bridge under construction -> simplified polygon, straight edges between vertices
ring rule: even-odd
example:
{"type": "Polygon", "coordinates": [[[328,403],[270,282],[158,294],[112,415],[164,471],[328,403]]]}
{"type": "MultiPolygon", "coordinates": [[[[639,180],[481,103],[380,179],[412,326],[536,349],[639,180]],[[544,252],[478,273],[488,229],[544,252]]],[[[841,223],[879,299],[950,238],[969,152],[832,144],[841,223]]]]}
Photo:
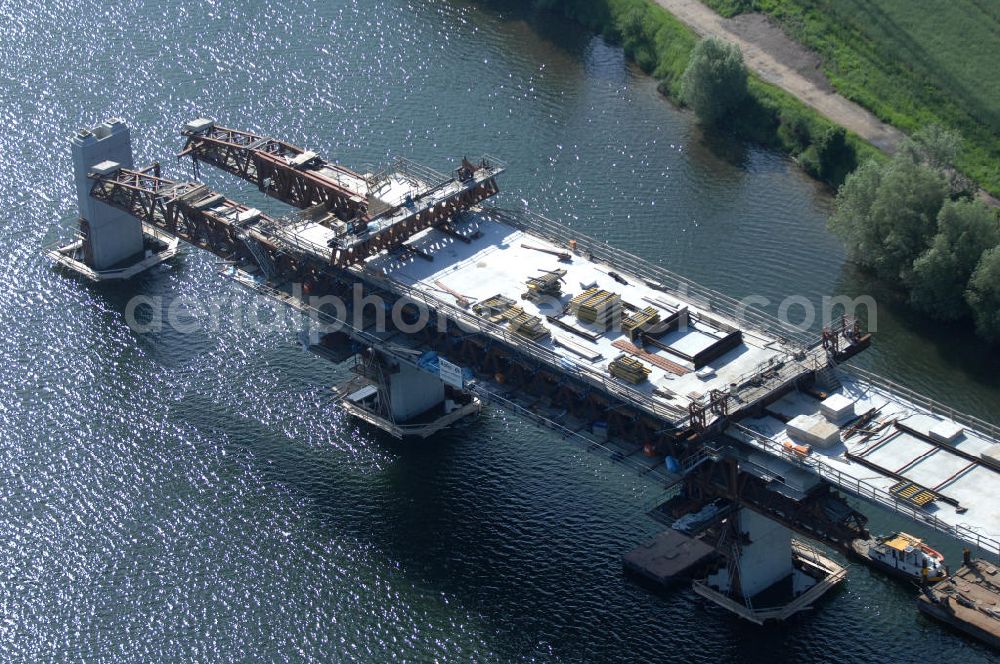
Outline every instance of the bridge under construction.
{"type": "Polygon", "coordinates": [[[846,574],[842,567],[793,534],[849,552],[852,540],[868,538],[867,518],[845,498],[849,494],[956,538],[989,559],[1000,557],[1000,430],[849,365],[873,340],[853,319],[842,317],[815,338],[729,298],[541,215],[492,205],[505,164],[495,157],[461,158],[447,174],[401,158],[371,172],[358,173],[299,146],[200,118],[183,125],[180,156],[193,160],[195,177],[206,164],[251,183],[291,209],[277,217],[235,201],[201,183],[165,177],[159,164],[135,168],[128,127],[116,118],[71,137],[80,217],[77,237],[47,248],[54,262],[92,281],[124,280],[176,255],[179,240],[224,259],[223,276],[311,316],[325,326],[311,349],[331,362],[352,362],[352,379],[336,387],[337,403],[352,415],[396,437],[426,437],[489,404],[520,414],[661,483],[663,494],[652,512],[670,518],[723,504],[708,521],[716,560],[693,585],[696,592],[753,622],[781,619],[804,609],[846,574]]]}

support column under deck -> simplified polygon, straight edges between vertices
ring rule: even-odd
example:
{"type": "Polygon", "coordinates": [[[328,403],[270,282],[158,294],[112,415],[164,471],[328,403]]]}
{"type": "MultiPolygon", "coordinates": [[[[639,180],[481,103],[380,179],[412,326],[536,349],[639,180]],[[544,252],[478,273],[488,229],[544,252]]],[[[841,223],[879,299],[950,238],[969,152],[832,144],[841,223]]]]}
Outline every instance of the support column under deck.
{"type": "Polygon", "coordinates": [[[792,538],[792,531],[783,525],[747,508],[740,508],[730,518],[730,526],[719,543],[726,560],[723,566],[703,580],[695,581],[694,589],[697,593],[745,619],[761,624],[768,621],[785,619],[809,607],[812,603],[846,576],[845,569],[810,546],[792,538]]]}
{"type": "Polygon", "coordinates": [[[71,140],[74,177],[84,242],[85,263],[91,268],[98,271],[107,269],[142,253],[144,246],[141,222],[129,213],[92,198],[90,194],[93,184],[90,174],[104,165],[130,169],[134,167],[129,128],[119,119],[113,118],[92,129],[80,129],[71,140]]]}
{"type": "MultiPolygon", "coordinates": [[[[91,129],[79,129],[70,140],[79,215],[79,230],[76,237],[68,241],[60,241],[46,247],[46,255],[58,265],[95,282],[128,279],[171,258],[177,253],[178,239],[149,226],[131,211],[97,198],[92,194],[98,178],[133,169],[134,165],[129,129],[121,119],[112,118],[91,129]]],[[[158,163],[143,171],[142,175],[152,170],[158,176],[158,163]]]]}
{"type": "Polygon", "coordinates": [[[337,388],[340,397],[339,404],[350,414],[398,438],[411,437],[425,438],[466,416],[480,412],[481,401],[463,387],[460,368],[438,358],[437,368],[430,364],[418,367],[370,349],[357,356],[354,371],[358,376],[337,388]],[[446,364],[459,371],[446,374],[441,366],[446,364]]]}

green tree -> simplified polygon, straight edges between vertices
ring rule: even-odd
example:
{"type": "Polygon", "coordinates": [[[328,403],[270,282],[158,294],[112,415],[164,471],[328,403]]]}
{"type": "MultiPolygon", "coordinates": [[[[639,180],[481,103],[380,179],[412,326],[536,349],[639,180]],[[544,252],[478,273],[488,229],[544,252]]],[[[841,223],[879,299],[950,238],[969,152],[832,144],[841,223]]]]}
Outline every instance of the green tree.
{"type": "Polygon", "coordinates": [[[961,149],[962,138],[959,133],[937,125],[928,125],[915,132],[900,144],[899,152],[917,162],[926,164],[936,169],[941,170],[953,167],[961,149]]]}
{"type": "Polygon", "coordinates": [[[949,202],[942,207],[938,217],[938,233],[934,238],[929,249],[915,261],[910,279],[910,301],[917,308],[940,319],[955,320],[968,314],[967,304],[963,296],[971,276],[985,251],[1000,243],[1000,226],[994,213],[981,202],[965,201],[949,202]]]}
{"type": "Polygon", "coordinates": [[[966,298],[972,311],[978,333],[984,338],[994,341],[1000,341],[1000,245],[984,253],[969,282],[966,298]]]}
{"type": "Polygon", "coordinates": [[[655,69],[657,62],[657,58],[655,46],[652,42],[649,27],[652,23],[649,13],[649,7],[644,4],[638,4],[627,11],[621,18],[619,22],[619,28],[622,45],[627,55],[632,58],[643,71],[649,73],[655,69]]]}
{"type": "Polygon", "coordinates": [[[936,229],[936,219],[947,195],[947,186],[943,176],[926,165],[898,157],[884,166],[872,161],[864,164],[848,177],[837,196],[836,210],[828,222],[829,228],[844,241],[851,257],[863,266],[892,281],[906,280],[914,260],[925,250],[936,229]]]}
{"type": "Polygon", "coordinates": [[[848,174],[857,166],[854,150],[847,141],[846,130],[842,127],[829,127],[820,137],[815,146],[818,162],[818,175],[827,182],[836,183],[843,182],[848,174]]]}
{"type": "Polygon", "coordinates": [[[828,220],[828,228],[844,242],[850,258],[868,269],[873,268],[880,249],[880,241],[870,222],[872,211],[883,177],[883,168],[877,161],[871,160],[864,163],[847,178],[837,193],[834,213],[828,220]]]}
{"type": "Polygon", "coordinates": [[[682,97],[694,110],[700,121],[707,125],[716,124],[743,101],[747,95],[747,72],[740,49],[736,45],[714,38],[707,38],[700,41],[695,47],[682,77],[682,97]]]}
{"type": "Polygon", "coordinates": [[[918,163],[922,163],[940,172],[946,177],[952,196],[964,196],[971,197],[976,188],[975,183],[956,169],[955,165],[962,151],[963,139],[959,133],[936,124],[926,126],[915,132],[901,143],[899,149],[899,156],[908,158],[918,163]]]}

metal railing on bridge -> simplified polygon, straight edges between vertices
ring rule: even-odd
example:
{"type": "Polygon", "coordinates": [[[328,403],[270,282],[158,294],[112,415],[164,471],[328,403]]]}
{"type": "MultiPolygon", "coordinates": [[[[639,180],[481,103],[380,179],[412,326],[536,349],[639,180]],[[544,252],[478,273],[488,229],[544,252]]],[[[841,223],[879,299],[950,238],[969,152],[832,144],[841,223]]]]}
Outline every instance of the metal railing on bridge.
{"type": "MultiPolygon", "coordinates": [[[[629,467],[641,475],[651,475],[660,481],[667,481],[671,479],[662,463],[651,464],[642,463],[623,455],[620,451],[571,429],[545,416],[530,410],[481,384],[473,384],[469,389],[485,403],[489,403],[534,421],[560,434],[566,439],[585,446],[588,451],[599,450],[606,453],[611,460],[629,467]]],[[[310,305],[300,299],[265,282],[249,279],[236,279],[239,283],[311,316],[316,320],[334,326],[360,343],[378,350],[411,367],[423,371],[427,371],[406,348],[397,347],[389,340],[380,338],[328,313],[310,305]]]]}
{"type": "Polygon", "coordinates": [[[853,476],[825,462],[817,455],[804,456],[786,448],[782,445],[761,433],[739,423],[732,423],[731,427],[751,439],[750,444],[762,448],[769,453],[797,466],[810,470],[838,487],[861,498],[880,505],[957,539],[975,546],[1000,561],[1000,541],[989,535],[985,535],[960,524],[949,524],[921,508],[901,502],[887,490],[877,486],[867,480],[853,476]]]}
{"type": "Polygon", "coordinates": [[[446,317],[459,325],[468,333],[476,333],[502,341],[510,348],[526,356],[543,362],[557,369],[566,371],[588,383],[614,396],[637,405],[649,412],[673,423],[685,421],[688,415],[686,410],[657,401],[652,397],[590,367],[579,363],[521,335],[515,333],[500,325],[469,313],[458,307],[396,280],[366,271],[361,279],[378,283],[388,292],[404,296],[416,303],[423,303],[430,311],[443,312],[446,317]]]}
{"type": "Polygon", "coordinates": [[[868,383],[891,395],[900,397],[905,400],[923,408],[932,414],[941,416],[961,424],[990,439],[994,442],[1000,444],[1000,427],[973,416],[957,411],[953,408],[875,374],[862,368],[851,365],[840,365],[840,369],[858,378],[864,383],[868,383]]]}

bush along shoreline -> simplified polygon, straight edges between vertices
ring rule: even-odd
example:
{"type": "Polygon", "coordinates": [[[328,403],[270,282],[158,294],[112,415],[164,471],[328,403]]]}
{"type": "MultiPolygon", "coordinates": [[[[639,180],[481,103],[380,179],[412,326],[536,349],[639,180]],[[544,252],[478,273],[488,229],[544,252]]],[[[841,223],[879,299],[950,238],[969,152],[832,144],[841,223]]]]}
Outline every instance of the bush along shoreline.
{"type": "Polygon", "coordinates": [[[1000,221],[997,210],[974,198],[975,185],[956,171],[955,164],[962,156],[962,141],[958,134],[933,125],[913,134],[890,161],[868,161],[850,174],[836,196],[836,210],[827,223],[831,231],[843,240],[852,260],[879,279],[903,289],[913,307],[933,319],[946,322],[972,320],[978,336],[995,344],[1000,342],[1000,221]]]}
{"type": "Polygon", "coordinates": [[[822,71],[838,93],[870,110],[875,116],[909,134],[934,123],[960,132],[967,142],[956,166],[994,196],[1000,196],[1000,75],[996,66],[996,54],[1000,49],[1000,3],[977,0],[953,0],[947,4],[923,0],[699,0],[725,18],[752,11],[768,16],[793,39],[820,55],[822,71]]]}
{"type": "Polygon", "coordinates": [[[647,0],[525,0],[534,8],[557,12],[600,34],[611,43],[620,44],[629,58],[658,81],[658,90],[676,104],[693,107],[700,124],[712,130],[727,133],[740,139],[780,151],[793,157],[809,175],[836,189],[860,163],[870,160],[882,161],[886,158],[880,151],[826,118],[779,88],[763,81],[747,71],[737,47],[711,38],[699,40],[696,34],[663,8],[647,0]]]}

